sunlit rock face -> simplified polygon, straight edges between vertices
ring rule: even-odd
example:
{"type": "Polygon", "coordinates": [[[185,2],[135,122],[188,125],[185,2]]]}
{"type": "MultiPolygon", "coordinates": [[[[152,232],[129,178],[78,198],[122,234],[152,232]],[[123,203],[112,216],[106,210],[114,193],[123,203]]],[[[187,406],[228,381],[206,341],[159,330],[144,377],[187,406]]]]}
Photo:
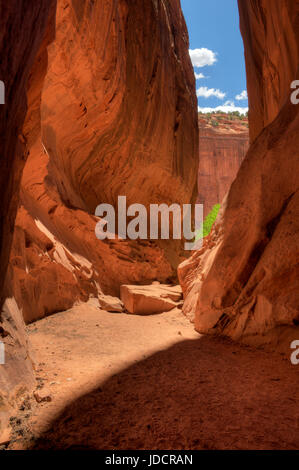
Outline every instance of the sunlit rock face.
{"type": "Polygon", "coordinates": [[[197,106],[194,73],[188,53],[188,34],[178,0],[168,2],[152,0],[90,1],[72,1],[60,0],[58,4],[56,40],[49,52],[49,67],[42,100],[42,139],[50,158],[50,169],[62,199],[66,204],[92,213],[100,202],[115,204],[118,195],[126,194],[129,204],[137,202],[144,204],[159,202],[189,202],[195,185],[194,169],[197,163],[197,106]]]}
{"type": "Polygon", "coordinates": [[[298,79],[299,3],[291,1],[275,1],[262,3],[240,2],[241,29],[244,38],[250,109],[249,119],[252,144],[230,189],[227,200],[210,236],[202,249],[179,267],[179,274],[185,297],[185,313],[195,320],[196,329],[201,332],[223,334],[248,343],[282,343],[288,338],[286,344],[289,349],[289,337],[297,338],[299,314],[299,202],[298,187],[299,107],[290,102],[291,81],[298,79]]]}
{"type": "Polygon", "coordinates": [[[204,216],[208,214],[215,204],[221,203],[225,195],[228,191],[239,169],[247,151],[249,143],[248,128],[248,121],[246,117],[240,117],[232,116],[231,118],[223,113],[218,113],[209,117],[203,114],[199,114],[199,157],[198,180],[198,203],[203,204],[204,216]]]}
{"type": "Polygon", "coordinates": [[[46,47],[53,37],[55,28],[55,0],[12,0],[8,1],[0,0],[0,79],[5,83],[5,104],[0,104],[0,127],[1,145],[0,160],[1,164],[0,181],[0,305],[1,309],[0,322],[0,340],[5,346],[5,364],[1,365],[0,382],[0,438],[5,431],[11,411],[24,392],[29,391],[34,385],[33,370],[22,315],[14,298],[7,298],[3,305],[3,300],[8,293],[3,288],[14,230],[14,224],[19,196],[19,188],[22,171],[28,154],[28,143],[34,140],[34,130],[39,128],[38,113],[42,84],[47,68],[47,56],[46,47]],[[26,112],[31,122],[30,131],[24,124],[26,112]]]}
{"type": "Polygon", "coordinates": [[[42,148],[39,140],[32,149],[23,174],[21,193],[22,204],[17,215],[10,265],[7,282],[18,303],[22,307],[24,318],[27,323],[49,314],[69,308],[77,301],[87,301],[90,296],[97,296],[103,292],[119,296],[119,284],[125,282],[146,282],[150,279],[167,279],[172,277],[172,269],[163,252],[154,242],[145,240],[140,243],[130,240],[116,240],[102,241],[95,237],[95,229],[98,218],[81,209],[69,208],[64,205],[48,172],[49,157],[42,148]]]}
{"type": "Polygon", "coordinates": [[[146,284],[155,280],[170,282],[176,275],[176,267],[182,258],[179,245],[170,241],[162,244],[147,240],[142,241],[120,240],[99,241],[95,236],[96,219],[93,214],[97,205],[103,203],[117,204],[117,195],[127,195],[127,204],[140,203],[147,206],[151,203],[189,203],[196,195],[196,172],[198,161],[198,129],[194,74],[188,52],[188,34],[179,1],[122,0],[117,2],[102,0],[70,1],[58,0],[56,38],[48,50],[49,62],[41,103],[41,134],[32,143],[23,176],[21,192],[21,206],[18,213],[7,283],[20,306],[27,323],[49,314],[69,308],[77,301],[86,301],[89,297],[104,294],[118,295],[121,284],[146,284]]]}

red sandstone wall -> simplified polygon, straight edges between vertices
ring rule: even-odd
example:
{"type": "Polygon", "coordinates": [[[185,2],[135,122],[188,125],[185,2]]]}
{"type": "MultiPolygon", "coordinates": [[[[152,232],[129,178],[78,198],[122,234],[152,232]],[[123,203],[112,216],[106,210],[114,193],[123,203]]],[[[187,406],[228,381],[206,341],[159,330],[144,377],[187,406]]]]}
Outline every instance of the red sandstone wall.
{"type": "MultiPolygon", "coordinates": [[[[37,2],[33,0],[12,0],[8,2],[0,1],[0,53],[1,57],[0,70],[0,79],[5,83],[6,91],[6,104],[0,106],[0,131],[1,147],[0,160],[1,164],[0,179],[0,197],[1,203],[0,212],[0,286],[1,300],[4,300],[2,291],[9,255],[18,201],[18,191],[22,172],[27,155],[27,151],[25,146],[26,140],[22,134],[22,129],[27,109],[26,96],[29,74],[38,82],[38,75],[43,75],[42,66],[39,71],[33,69],[33,64],[38,53],[45,52],[46,43],[50,40],[54,30],[54,20],[51,25],[48,20],[50,16],[54,19],[53,15],[56,2],[55,0],[37,2]],[[48,32],[45,31],[48,24],[48,32]]],[[[40,94],[41,87],[35,86],[36,95],[40,94]]],[[[31,93],[32,88],[29,83],[28,93],[31,93]]]]}
{"type": "Polygon", "coordinates": [[[296,77],[298,70],[298,29],[297,18],[299,5],[297,0],[261,0],[257,1],[251,0],[245,2],[239,0],[240,24],[243,37],[245,52],[249,105],[250,137],[252,142],[264,128],[275,119],[279,111],[289,98],[290,90],[290,84],[296,77]]]}
{"type": "Polygon", "coordinates": [[[3,307],[3,300],[7,293],[3,289],[14,229],[15,218],[19,199],[19,188],[22,171],[28,154],[28,141],[35,138],[33,130],[40,126],[36,117],[36,111],[39,107],[39,102],[42,84],[46,69],[46,46],[53,37],[55,25],[55,0],[12,0],[6,1],[0,0],[0,78],[5,84],[6,90],[5,105],[0,105],[0,162],[1,166],[0,175],[0,297],[1,310],[0,321],[0,339],[5,345],[5,365],[1,365],[0,384],[0,437],[6,426],[8,418],[17,398],[34,386],[34,378],[22,316],[16,304],[14,299],[7,299],[3,307]],[[23,128],[26,112],[32,121],[31,132],[23,128]],[[28,106],[25,100],[28,95],[28,106]]]}

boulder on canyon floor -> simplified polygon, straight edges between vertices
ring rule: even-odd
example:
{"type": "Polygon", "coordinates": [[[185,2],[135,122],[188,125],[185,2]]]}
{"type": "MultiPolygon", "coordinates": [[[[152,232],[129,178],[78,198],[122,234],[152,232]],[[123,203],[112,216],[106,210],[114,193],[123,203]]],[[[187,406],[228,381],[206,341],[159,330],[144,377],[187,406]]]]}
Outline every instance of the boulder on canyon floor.
{"type": "Polygon", "coordinates": [[[123,303],[119,298],[107,295],[99,295],[98,299],[100,307],[100,308],[109,312],[121,313],[124,311],[124,307],[123,303]]]}
{"type": "Polygon", "coordinates": [[[182,298],[182,290],[180,286],[165,285],[157,283],[153,283],[152,285],[143,286],[135,285],[121,285],[121,299],[127,311],[132,314],[142,315],[146,315],[165,312],[171,310],[181,304],[179,302],[182,298]]]}

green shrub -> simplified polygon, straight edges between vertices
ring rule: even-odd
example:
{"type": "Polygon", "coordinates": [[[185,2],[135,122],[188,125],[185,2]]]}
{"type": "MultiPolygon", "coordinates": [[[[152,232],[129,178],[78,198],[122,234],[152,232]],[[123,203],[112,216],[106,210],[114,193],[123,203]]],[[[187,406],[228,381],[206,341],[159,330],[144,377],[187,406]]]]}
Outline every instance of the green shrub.
{"type": "Polygon", "coordinates": [[[203,224],[203,237],[205,237],[210,234],[212,227],[217,217],[218,213],[220,209],[220,204],[215,204],[212,209],[205,218],[203,224]]]}
{"type": "MultiPolygon", "coordinates": [[[[203,238],[204,238],[210,234],[212,227],[216,219],[221,206],[220,204],[217,204],[213,206],[212,210],[208,213],[203,222],[203,238]]],[[[201,237],[200,236],[198,233],[195,238],[195,240],[197,240],[201,237]]]]}

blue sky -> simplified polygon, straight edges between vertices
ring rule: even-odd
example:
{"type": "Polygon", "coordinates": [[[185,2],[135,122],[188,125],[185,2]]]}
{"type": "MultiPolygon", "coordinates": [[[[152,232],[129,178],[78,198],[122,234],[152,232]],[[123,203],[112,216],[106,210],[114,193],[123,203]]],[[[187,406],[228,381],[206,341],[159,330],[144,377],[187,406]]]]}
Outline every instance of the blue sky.
{"type": "Polygon", "coordinates": [[[195,72],[198,77],[196,81],[199,107],[203,112],[205,108],[215,108],[220,106],[224,111],[236,110],[246,112],[248,105],[246,87],[246,80],[243,44],[239,28],[239,20],[237,0],[181,0],[182,7],[189,33],[190,43],[190,53],[195,72]]]}

